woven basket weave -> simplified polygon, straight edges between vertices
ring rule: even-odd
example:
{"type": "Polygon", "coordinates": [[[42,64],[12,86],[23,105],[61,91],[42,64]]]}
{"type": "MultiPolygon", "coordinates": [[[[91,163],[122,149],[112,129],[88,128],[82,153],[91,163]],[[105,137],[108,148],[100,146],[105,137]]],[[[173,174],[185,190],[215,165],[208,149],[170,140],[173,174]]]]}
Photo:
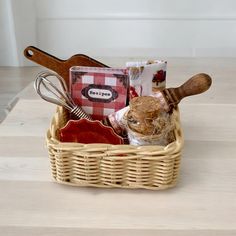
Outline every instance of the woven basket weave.
{"type": "Polygon", "coordinates": [[[60,183],[77,186],[109,187],[132,188],[140,188],[156,190],[165,189],[176,185],[180,164],[181,152],[183,144],[182,132],[180,126],[179,111],[175,110],[173,114],[175,121],[175,136],[176,140],[165,147],[161,146],[141,146],[121,145],[99,144],[91,144],[69,143],[58,141],[58,130],[65,125],[68,119],[67,112],[63,109],[59,107],[52,120],[50,128],[47,133],[47,144],[51,165],[52,174],[55,180],[60,183]]]}

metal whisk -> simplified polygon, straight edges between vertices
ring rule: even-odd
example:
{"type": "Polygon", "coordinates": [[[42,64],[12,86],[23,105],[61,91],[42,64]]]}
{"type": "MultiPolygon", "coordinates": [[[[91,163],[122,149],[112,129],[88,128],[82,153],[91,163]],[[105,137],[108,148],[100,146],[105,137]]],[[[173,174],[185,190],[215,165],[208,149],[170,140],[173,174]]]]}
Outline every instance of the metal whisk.
{"type": "Polygon", "coordinates": [[[41,98],[49,102],[63,107],[69,111],[74,116],[79,119],[84,118],[91,120],[93,119],[87,114],[85,112],[83,109],[75,104],[70,95],[66,84],[63,78],[57,74],[49,71],[45,71],[47,72],[42,72],[37,75],[34,85],[34,88],[41,98]],[[51,81],[50,81],[49,77],[53,77],[52,76],[57,78],[61,88],[60,89],[51,81]],[[42,88],[47,89],[45,90],[49,92],[49,94],[54,96],[49,96],[46,94],[42,93],[42,88]]]}

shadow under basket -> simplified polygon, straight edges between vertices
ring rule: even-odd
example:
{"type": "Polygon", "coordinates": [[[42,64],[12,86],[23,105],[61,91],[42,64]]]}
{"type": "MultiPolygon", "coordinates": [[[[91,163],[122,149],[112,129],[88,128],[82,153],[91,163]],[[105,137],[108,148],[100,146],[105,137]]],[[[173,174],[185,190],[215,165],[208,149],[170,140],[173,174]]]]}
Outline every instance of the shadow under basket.
{"type": "Polygon", "coordinates": [[[78,186],[85,186],[113,188],[135,188],[155,190],[159,190],[169,188],[175,186],[177,181],[180,165],[181,154],[183,143],[183,139],[179,115],[179,110],[174,110],[173,114],[175,122],[175,141],[165,146],[142,146],[122,145],[100,144],[87,144],[60,142],[58,137],[59,129],[63,127],[68,120],[68,114],[63,108],[58,107],[56,112],[52,120],[50,128],[47,133],[47,144],[51,165],[52,174],[56,182],[69,185],[78,186]]]}

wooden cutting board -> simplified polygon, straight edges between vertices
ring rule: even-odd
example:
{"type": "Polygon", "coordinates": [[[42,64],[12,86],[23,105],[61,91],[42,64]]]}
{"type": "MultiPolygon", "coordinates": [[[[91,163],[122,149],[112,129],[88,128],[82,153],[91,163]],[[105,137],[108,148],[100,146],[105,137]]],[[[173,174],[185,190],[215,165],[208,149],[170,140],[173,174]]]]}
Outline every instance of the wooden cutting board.
{"type": "Polygon", "coordinates": [[[77,54],[73,56],[66,60],[62,60],[39,49],[33,46],[29,46],[24,50],[24,54],[26,58],[55,72],[62,76],[66,82],[67,85],[69,85],[69,71],[70,67],[75,66],[81,66],[100,67],[108,67],[108,66],[98,61],[83,54],[77,54]]]}

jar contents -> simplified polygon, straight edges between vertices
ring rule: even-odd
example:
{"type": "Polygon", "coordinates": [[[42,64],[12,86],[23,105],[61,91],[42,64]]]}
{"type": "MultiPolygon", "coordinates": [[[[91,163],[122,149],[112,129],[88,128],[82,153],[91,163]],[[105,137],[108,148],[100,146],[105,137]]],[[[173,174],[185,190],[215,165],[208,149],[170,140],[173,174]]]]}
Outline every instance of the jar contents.
{"type": "Polygon", "coordinates": [[[174,126],[174,122],[171,114],[166,112],[161,106],[158,98],[153,97],[149,96],[143,96],[141,97],[137,97],[132,99],[130,103],[130,108],[126,115],[125,114],[125,119],[127,123],[127,131],[130,144],[137,145],[166,145],[170,143],[175,140],[174,133],[173,134],[174,126]]]}

